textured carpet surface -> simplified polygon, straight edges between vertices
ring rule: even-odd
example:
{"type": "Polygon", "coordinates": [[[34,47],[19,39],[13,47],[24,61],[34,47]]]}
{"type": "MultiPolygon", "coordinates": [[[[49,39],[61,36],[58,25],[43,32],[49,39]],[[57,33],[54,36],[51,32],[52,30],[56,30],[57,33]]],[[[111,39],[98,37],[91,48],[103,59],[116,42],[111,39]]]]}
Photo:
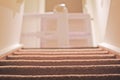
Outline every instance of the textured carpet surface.
{"type": "Polygon", "coordinates": [[[0,80],[120,80],[120,59],[116,58],[116,55],[114,54],[110,54],[109,51],[104,50],[100,48],[83,48],[79,49],[19,49],[18,51],[14,52],[10,55],[6,56],[6,59],[0,60],[0,80]]]}

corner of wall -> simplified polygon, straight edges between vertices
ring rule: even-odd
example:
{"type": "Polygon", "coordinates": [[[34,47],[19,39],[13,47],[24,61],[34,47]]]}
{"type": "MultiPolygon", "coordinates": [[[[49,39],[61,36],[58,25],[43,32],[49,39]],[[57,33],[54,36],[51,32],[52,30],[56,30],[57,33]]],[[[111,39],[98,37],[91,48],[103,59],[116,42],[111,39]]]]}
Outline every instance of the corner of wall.
{"type": "Polygon", "coordinates": [[[104,43],[100,43],[99,46],[101,46],[107,48],[116,52],[120,53],[120,48],[114,45],[108,43],[102,42],[104,43]]]}
{"type": "Polygon", "coordinates": [[[17,45],[12,45],[1,50],[0,51],[0,55],[2,55],[11,51],[19,48],[22,48],[24,46],[21,44],[15,44],[17,45]]]}

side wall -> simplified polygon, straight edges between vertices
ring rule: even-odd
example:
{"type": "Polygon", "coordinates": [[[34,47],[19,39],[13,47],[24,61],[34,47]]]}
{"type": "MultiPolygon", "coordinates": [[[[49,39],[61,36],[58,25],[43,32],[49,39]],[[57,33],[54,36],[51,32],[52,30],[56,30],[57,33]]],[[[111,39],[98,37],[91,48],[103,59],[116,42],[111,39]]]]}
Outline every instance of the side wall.
{"type": "Polygon", "coordinates": [[[108,18],[110,6],[111,0],[86,0],[84,4],[85,4],[84,8],[84,12],[87,13],[89,13],[91,16],[92,20],[92,24],[94,37],[94,41],[96,45],[97,45],[102,42],[103,42],[105,37],[105,33],[107,25],[108,18]]]}
{"type": "Polygon", "coordinates": [[[119,48],[120,50],[120,35],[119,37],[120,33],[120,8],[119,10],[120,6],[120,0],[112,0],[111,3],[110,13],[108,21],[108,26],[107,24],[105,39],[105,43],[107,43],[119,48]]]}
{"type": "Polygon", "coordinates": [[[9,51],[9,50],[19,46],[21,31],[22,20],[23,12],[24,5],[23,4],[23,0],[11,0],[13,1],[9,0],[0,0],[0,52],[1,54],[6,52],[9,51]]]}

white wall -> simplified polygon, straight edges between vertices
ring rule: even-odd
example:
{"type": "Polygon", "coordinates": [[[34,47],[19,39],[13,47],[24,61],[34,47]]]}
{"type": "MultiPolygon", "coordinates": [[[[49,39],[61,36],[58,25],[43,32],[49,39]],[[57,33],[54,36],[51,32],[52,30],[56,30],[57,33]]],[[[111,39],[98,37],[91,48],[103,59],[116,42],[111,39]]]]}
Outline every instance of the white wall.
{"type": "Polygon", "coordinates": [[[111,2],[110,13],[108,21],[108,26],[107,24],[105,39],[105,43],[107,43],[116,47],[119,48],[120,51],[120,35],[119,37],[120,33],[120,0],[112,0],[111,2]]]}
{"type": "Polygon", "coordinates": [[[94,39],[96,44],[100,43],[104,41],[105,32],[107,25],[108,18],[110,5],[111,0],[86,0],[86,4],[84,10],[91,15],[91,18],[93,18],[92,25],[93,25],[94,39]]]}
{"type": "Polygon", "coordinates": [[[0,52],[1,54],[3,50],[4,53],[4,50],[8,49],[9,47],[9,49],[14,46],[14,48],[16,44],[16,46],[19,45],[20,39],[21,30],[22,18],[23,14],[23,10],[24,4],[23,6],[23,1],[21,0],[17,1],[19,0],[11,0],[13,1],[9,0],[11,1],[7,0],[8,1],[4,0],[0,0],[0,52]]]}
{"type": "Polygon", "coordinates": [[[25,7],[24,12],[27,13],[44,13],[45,11],[45,1],[47,0],[25,0],[25,7]]]}
{"type": "Polygon", "coordinates": [[[25,7],[24,12],[27,13],[37,13],[39,10],[39,0],[25,0],[25,7]]]}
{"type": "Polygon", "coordinates": [[[46,0],[39,0],[39,13],[45,13],[45,4],[46,0]]]}
{"type": "Polygon", "coordinates": [[[100,38],[100,42],[103,42],[105,35],[105,33],[107,25],[109,12],[110,4],[111,0],[96,0],[96,10],[97,8],[96,12],[97,10],[96,14],[97,22],[98,22],[97,26],[98,26],[100,30],[99,31],[101,40],[100,38]]]}
{"type": "Polygon", "coordinates": [[[40,33],[39,34],[40,30],[40,16],[39,15],[31,14],[33,13],[29,14],[25,14],[23,20],[22,37],[21,35],[21,43],[24,44],[25,49],[26,48],[39,48],[40,46],[40,38],[38,36],[40,33]]]}
{"type": "Polygon", "coordinates": [[[45,9],[45,0],[25,0],[25,6],[24,4],[25,7],[24,12],[23,23],[22,27],[23,25],[22,29],[22,33],[21,42],[24,46],[26,48],[27,47],[28,48],[32,48],[30,47],[35,48],[39,48],[40,44],[40,40],[39,39],[36,35],[36,33],[40,31],[40,17],[39,16],[35,16],[37,15],[35,14],[44,13],[45,9]],[[33,36],[28,36],[31,35],[33,36]]]}

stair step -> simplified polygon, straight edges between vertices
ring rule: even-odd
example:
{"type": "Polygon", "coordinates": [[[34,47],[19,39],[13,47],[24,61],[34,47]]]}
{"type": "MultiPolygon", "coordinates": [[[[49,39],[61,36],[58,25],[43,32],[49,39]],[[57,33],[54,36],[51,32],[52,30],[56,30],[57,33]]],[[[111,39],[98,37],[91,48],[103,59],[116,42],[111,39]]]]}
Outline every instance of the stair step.
{"type": "Polygon", "coordinates": [[[34,65],[35,66],[49,66],[47,65],[52,66],[57,66],[72,65],[100,65],[115,64],[120,64],[120,59],[91,59],[93,60],[89,59],[85,59],[87,60],[0,60],[0,66],[11,65],[16,66],[14,65],[19,66],[29,66],[27,65],[32,66],[34,65]]]}
{"type": "Polygon", "coordinates": [[[120,78],[120,74],[89,74],[85,75],[0,75],[0,80],[119,80],[120,78]]]}
{"type": "Polygon", "coordinates": [[[10,55],[6,58],[10,60],[12,59],[13,60],[21,59],[30,60],[57,60],[70,59],[106,59],[115,58],[115,55],[111,54],[106,54],[108,55],[105,54],[103,55],[76,55],[78,56],[74,55],[51,55],[53,56],[49,55],[43,55],[45,56],[37,55],[10,55]]]}
{"type": "Polygon", "coordinates": [[[23,51],[28,52],[35,51],[36,52],[40,51],[41,52],[74,52],[78,51],[76,52],[81,51],[79,52],[84,51],[82,52],[87,51],[101,51],[103,49],[99,48],[91,48],[87,49],[86,48],[82,49],[21,49],[17,51],[19,51],[23,52],[21,51],[25,52],[23,51]]]}
{"type": "Polygon", "coordinates": [[[99,54],[107,54],[109,52],[107,51],[100,51],[90,52],[86,51],[88,52],[15,52],[12,54],[17,55],[74,55],[72,54],[77,55],[85,55],[92,54],[90,55],[99,54]]]}
{"type": "Polygon", "coordinates": [[[120,65],[90,65],[88,66],[0,66],[0,74],[3,74],[10,75],[8,74],[13,75],[55,75],[53,74],[57,75],[72,74],[120,74],[120,65]]]}
{"type": "Polygon", "coordinates": [[[119,80],[120,78],[120,59],[117,59],[115,54],[109,54],[109,52],[104,50],[101,49],[103,48],[83,48],[79,49],[21,49],[15,52],[10,55],[6,56],[6,60],[0,60],[0,80],[119,80]]]}

